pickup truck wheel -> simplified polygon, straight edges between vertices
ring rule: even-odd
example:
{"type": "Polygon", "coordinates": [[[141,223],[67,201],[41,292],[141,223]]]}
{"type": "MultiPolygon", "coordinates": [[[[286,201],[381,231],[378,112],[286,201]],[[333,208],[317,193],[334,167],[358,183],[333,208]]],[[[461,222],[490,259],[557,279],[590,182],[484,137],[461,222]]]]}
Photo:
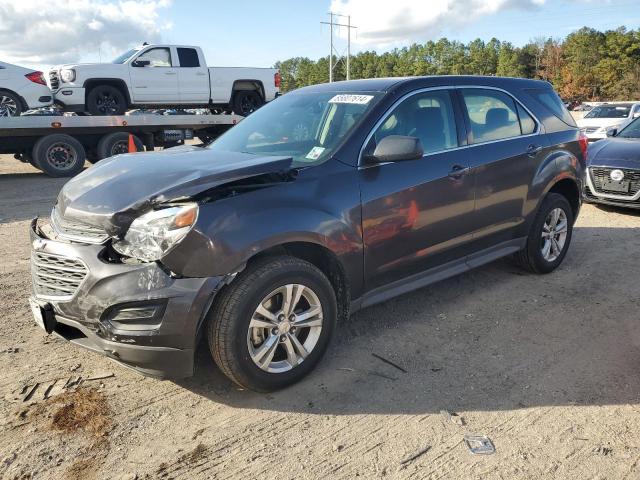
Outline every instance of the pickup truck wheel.
{"type": "Polygon", "coordinates": [[[81,171],[84,166],[86,155],[83,145],[75,139],[65,134],[52,134],[41,138],[35,143],[32,153],[33,165],[41,170],[46,174],[52,177],[67,177],[75,175],[81,171]]]}
{"type": "Polygon", "coordinates": [[[242,387],[261,392],[273,391],[291,385],[304,377],[320,362],[335,328],[337,313],[335,293],[327,277],[314,265],[294,257],[283,256],[267,258],[249,267],[240,273],[232,283],[221,292],[208,316],[207,334],[209,346],[216,363],[229,378],[242,387]]]}
{"type": "Polygon", "coordinates": [[[233,99],[232,105],[234,113],[238,115],[247,116],[262,106],[264,102],[262,98],[258,92],[250,90],[241,90],[235,92],[233,99]]]}
{"type": "Polygon", "coordinates": [[[92,88],[87,96],[87,111],[93,115],[123,115],[127,109],[127,104],[126,99],[122,92],[117,88],[109,85],[100,85],[92,88]]]}
{"type": "Polygon", "coordinates": [[[0,94],[0,117],[16,117],[21,115],[23,109],[21,104],[20,98],[16,95],[10,92],[2,91],[0,94]]]}
{"type": "MultiPolygon", "coordinates": [[[[128,148],[129,134],[126,132],[116,132],[103,136],[98,143],[96,151],[97,155],[97,161],[116,155],[127,153],[129,152],[128,148]]],[[[136,151],[140,152],[144,151],[144,144],[137,136],[133,135],[133,139],[136,147],[136,151]]]]}
{"type": "Polygon", "coordinates": [[[564,196],[554,193],[549,193],[543,201],[532,224],[525,248],[521,251],[515,254],[515,260],[522,267],[531,272],[541,274],[549,273],[556,269],[562,262],[567,252],[571,240],[574,221],[573,211],[570,204],[564,196]]]}

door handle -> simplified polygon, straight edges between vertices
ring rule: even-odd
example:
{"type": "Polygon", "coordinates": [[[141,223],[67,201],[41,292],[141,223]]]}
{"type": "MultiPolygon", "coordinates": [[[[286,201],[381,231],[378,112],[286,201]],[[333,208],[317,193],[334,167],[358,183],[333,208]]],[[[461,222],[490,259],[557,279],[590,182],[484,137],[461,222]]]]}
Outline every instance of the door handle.
{"type": "Polygon", "coordinates": [[[533,157],[539,153],[543,150],[543,147],[532,144],[528,146],[527,150],[527,154],[531,157],[533,157]]]}
{"type": "Polygon", "coordinates": [[[469,167],[466,167],[462,165],[456,164],[451,167],[452,168],[448,175],[450,178],[454,179],[458,179],[469,172],[469,167]]]}
{"type": "Polygon", "coordinates": [[[165,72],[165,75],[176,75],[176,72],[165,72]]]}

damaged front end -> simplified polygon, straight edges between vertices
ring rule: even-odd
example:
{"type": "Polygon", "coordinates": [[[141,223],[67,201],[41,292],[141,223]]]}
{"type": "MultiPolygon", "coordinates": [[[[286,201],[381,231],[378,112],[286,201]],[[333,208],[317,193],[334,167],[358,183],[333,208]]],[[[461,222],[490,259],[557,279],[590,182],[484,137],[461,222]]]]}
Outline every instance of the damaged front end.
{"type": "Polygon", "coordinates": [[[31,301],[34,314],[43,328],[71,342],[102,354],[147,375],[176,378],[190,376],[193,371],[193,358],[199,330],[218,289],[233,277],[234,272],[198,272],[181,264],[181,259],[189,264],[211,262],[212,240],[206,236],[206,219],[200,219],[199,210],[201,205],[290,178],[288,158],[258,158],[252,155],[229,154],[228,158],[211,158],[211,152],[204,151],[172,154],[168,151],[162,154],[126,155],[107,160],[71,180],[61,191],[50,221],[34,219],[31,225],[33,295],[31,301]]]}

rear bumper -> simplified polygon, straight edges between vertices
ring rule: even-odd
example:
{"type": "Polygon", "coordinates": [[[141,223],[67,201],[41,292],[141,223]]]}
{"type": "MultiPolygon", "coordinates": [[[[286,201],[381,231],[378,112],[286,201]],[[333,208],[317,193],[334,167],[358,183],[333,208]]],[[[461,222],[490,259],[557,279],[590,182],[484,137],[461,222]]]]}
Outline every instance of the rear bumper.
{"type": "Polygon", "coordinates": [[[46,107],[52,105],[53,101],[53,97],[52,93],[48,87],[32,82],[26,85],[17,91],[18,95],[22,98],[28,109],[34,109],[46,107]]]}
{"type": "Polygon", "coordinates": [[[52,305],[54,320],[53,333],[76,345],[104,355],[143,374],[163,378],[183,378],[193,374],[193,357],[200,327],[223,277],[195,278],[173,278],[157,263],[130,265],[103,261],[104,245],[68,243],[47,238],[38,227],[37,219],[33,219],[30,231],[32,246],[32,276],[35,280],[43,268],[36,263],[35,253],[81,261],[86,267],[86,274],[75,291],[63,298],[42,294],[43,288],[34,286],[33,298],[39,303],[52,305]],[[153,318],[116,317],[114,312],[144,306],[155,310],[153,318]]]}

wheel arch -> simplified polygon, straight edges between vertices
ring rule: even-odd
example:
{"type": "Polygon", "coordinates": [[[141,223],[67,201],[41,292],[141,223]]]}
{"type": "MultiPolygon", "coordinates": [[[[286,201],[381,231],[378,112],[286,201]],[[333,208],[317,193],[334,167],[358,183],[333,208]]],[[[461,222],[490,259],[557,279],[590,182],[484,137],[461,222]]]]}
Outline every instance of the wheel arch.
{"type": "Polygon", "coordinates": [[[234,96],[237,91],[257,91],[261,97],[264,102],[266,97],[263,81],[258,80],[254,79],[239,79],[234,81],[229,102],[232,101],[234,96]]]}
{"type": "Polygon", "coordinates": [[[83,85],[85,89],[85,104],[86,106],[87,96],[91,90],[95,87],[99,85],[109,85],[119,89],[125,98],[129,107],[132,103],[130,93],[125,81],[121,79],[115,78],[93,78],[85,81],[83,85]]]}
{"type": "Polygon", "coordinates": [[[572,207],[574,218],[576,218],[579,212],[581,202],[580,201],[580,188],[575,178],[565,177],[558,180],[550,186],[546,193],[556,193],[564,196],[572,207]]]}

